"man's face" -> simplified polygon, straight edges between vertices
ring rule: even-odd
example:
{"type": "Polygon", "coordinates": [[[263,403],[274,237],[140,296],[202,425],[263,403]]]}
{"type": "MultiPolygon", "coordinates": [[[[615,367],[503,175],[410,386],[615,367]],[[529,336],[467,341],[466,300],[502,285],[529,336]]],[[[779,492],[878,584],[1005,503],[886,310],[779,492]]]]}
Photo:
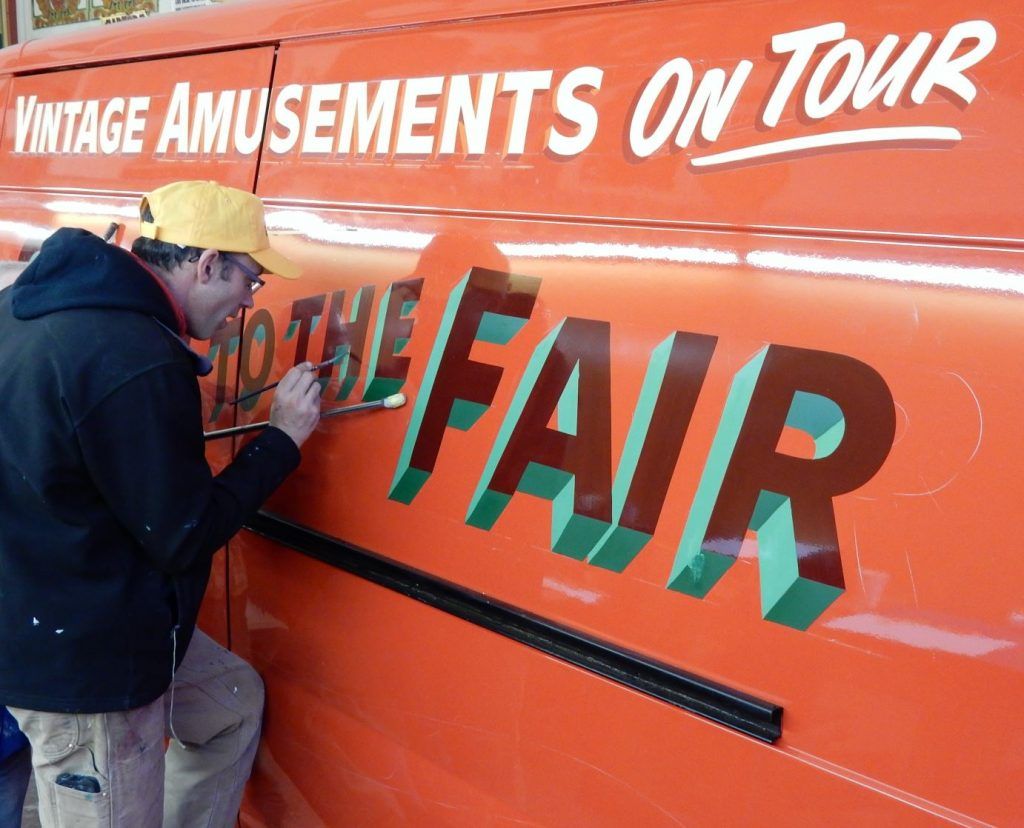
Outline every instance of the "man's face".
{"type": "Polygon", "coordinates": [[[253,308],[253,289],[261,284],[262,267],[249,256],[241,253],[225,253],[211,249],[203,251],[196,265],[194,280],[191,284],[184,309],[189,335],[195,339],[206,340],[239,314],[242,308],[253,308]]]}

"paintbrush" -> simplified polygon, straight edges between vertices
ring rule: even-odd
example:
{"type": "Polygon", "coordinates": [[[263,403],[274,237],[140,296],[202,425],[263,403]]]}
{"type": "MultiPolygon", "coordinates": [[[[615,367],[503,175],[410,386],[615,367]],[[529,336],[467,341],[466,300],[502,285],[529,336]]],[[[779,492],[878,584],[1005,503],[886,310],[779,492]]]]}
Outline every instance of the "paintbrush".
{"type": "MultiPolygon", "coordinates": [[[[321,420],[326,418],[358,411],[380,408],[393,409],[403,406],[406,402],[406,395],[399,392],[379,400],[364,402],[332,410],[321,414],[321,420]]],[[[263,429],[270,425],[269,420],[245,425],[226,428],[204,433],[205,441],[233,436],[263,429]]]]}
{"type": "MultiPolygon", "coordinates": [[[[278,386],[281,379],[270,384],[242,395],[231,401],[227,404],[235,405],[259,395],[278,386]]],[[[341,353],[330,359],[312,366],[311,371],[318,371],[333,364],[342,359],[345,354],[341,353]]]]}

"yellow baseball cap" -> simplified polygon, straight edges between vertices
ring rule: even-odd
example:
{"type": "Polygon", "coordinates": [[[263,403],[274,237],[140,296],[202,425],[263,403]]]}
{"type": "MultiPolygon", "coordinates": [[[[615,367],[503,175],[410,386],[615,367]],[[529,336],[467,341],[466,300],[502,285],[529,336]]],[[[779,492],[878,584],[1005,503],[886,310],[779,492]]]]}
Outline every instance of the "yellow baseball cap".
{"type": "Polygon", "coordinates": [[[297,278],[301,272],[300,267],[271,248],[266,228],[262,201],[250,192],[221,185],[213,181],[180,181],[163,186],[144,196],[140,205],[142,212],[147,206],[153,217],[153,222],[142,221],[140,233],[144,237],[169,243],[248,254],[268,272],[289,279],[297,278]]]}

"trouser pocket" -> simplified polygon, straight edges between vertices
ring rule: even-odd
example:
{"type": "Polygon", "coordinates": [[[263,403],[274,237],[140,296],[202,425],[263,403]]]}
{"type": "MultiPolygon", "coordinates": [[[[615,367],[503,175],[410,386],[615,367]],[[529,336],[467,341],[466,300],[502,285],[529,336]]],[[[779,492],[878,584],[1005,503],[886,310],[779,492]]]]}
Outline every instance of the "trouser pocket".
{"type": "Polygon", "coordinates": [[[97,793],[84,792],[70,788],[52,781],[49,785],[53,803],[56,828],[110,828],[111,824],[110,801],[107,792],[103,790],[97,793]]]}

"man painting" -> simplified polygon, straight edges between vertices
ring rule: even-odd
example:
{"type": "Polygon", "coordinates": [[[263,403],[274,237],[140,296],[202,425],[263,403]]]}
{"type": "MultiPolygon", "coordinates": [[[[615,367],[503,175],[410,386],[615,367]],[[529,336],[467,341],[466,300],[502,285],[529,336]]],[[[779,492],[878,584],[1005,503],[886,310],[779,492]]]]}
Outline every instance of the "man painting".
{"type": "Polygon", "coordinates": [[[298,268],[270,247],[259,198],[212,182],[177,182],[152,192],[142,200],[141,235],[129,253],[83,230],[61,229],[51,236],[12,287],[0,292],[0,668],[0,704],[7,705],[30,741],[43,826],[233,826],[256,749],[263,698],[262,683],[251,667],[194,628],[214,554],[299,463],[299,448],[319,422],[319,386],[308,362],[291,369],[278,386],[270,413],[271,426],[240,450],[234,461],[214,478],[205,460],[198,375],[210,372],[209,360],[189,349],[184,337],[205,340],[246,307],[269,274],[295,278],[298,268]]]}

